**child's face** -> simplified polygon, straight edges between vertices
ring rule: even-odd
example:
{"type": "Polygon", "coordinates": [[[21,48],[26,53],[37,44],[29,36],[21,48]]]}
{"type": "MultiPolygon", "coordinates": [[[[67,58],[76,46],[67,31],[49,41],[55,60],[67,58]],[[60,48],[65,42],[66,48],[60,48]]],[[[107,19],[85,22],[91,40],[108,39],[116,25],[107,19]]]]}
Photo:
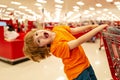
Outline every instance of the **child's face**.
{"type": "Polygon", "coordinates": [[[34,36],[34,42],[40,46],[40,47],[45,46],[46,46],[48,43],[49,45],[52,40],[52,32],[47,30],[37,30],[34,34],[33,38],[34,36]]]}

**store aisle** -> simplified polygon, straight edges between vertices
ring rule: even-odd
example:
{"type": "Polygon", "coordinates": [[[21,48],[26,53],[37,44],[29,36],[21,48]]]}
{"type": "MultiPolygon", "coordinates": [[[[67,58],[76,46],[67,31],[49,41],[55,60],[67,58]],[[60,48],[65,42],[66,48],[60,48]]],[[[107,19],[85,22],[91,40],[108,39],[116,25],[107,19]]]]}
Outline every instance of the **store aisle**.
{"type": "MultiPolygon", "coordinates": [[[[63,71],[63,65],[60,59],[57,58],[53,56],[51,56],[51,57],[38,63],[31,61],[30,60],[22,63],[16,64],[18,65],[10,65],[6,63],[2,62],[0,62],[0,80],[67,80],[65,75],[63,71]]],[[[89,42],[89,43],[87,42],[82,45],[84,47],[85,51],[88,54],[86,54],[88,57],[92,65],[95,70],[95,72],[97,76],[98,80],[109,80],[111,79],[111,75],[108,64],[105,51],[103,47],[100,51],[99,49],[100,43],[99,45],[99,40],[97,40],[96,43],[89,42]]]]}

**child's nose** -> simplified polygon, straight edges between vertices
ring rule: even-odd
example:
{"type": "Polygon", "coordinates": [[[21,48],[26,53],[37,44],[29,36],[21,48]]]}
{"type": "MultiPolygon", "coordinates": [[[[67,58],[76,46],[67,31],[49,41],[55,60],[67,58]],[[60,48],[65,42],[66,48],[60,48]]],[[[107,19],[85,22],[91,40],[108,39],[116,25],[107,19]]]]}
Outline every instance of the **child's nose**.
{"type": "Polygon", "coordinates": [[[44,36],[42,34],[37,34],[39,35],[36,37],[41,38],[44,36]]]}

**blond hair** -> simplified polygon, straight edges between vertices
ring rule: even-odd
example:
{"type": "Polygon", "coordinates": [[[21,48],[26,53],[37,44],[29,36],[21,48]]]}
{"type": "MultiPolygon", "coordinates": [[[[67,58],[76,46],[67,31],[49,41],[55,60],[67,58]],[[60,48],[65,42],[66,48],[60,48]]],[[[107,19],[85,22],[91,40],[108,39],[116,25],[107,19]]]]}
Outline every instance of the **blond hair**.
{"type": "Polygon", "coordinates": [[[37,30],[32,30],[30,31],[25,35],[24,40],[24,44],[23,51],[25,55],[26,56],[30,59],[36,62],[40,62],[39,61],[46,58],[50,56],[50,52],[49,47],[46,46],[40,47],[36,44],[34,42],[33,36],[35,31],[37,30]]]}

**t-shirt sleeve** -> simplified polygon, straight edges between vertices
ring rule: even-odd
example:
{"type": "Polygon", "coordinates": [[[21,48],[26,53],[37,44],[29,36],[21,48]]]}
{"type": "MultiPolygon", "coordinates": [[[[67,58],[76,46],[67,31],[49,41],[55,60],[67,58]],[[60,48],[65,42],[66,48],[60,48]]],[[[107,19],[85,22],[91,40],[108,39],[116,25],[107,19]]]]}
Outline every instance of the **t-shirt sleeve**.
{"type": "Polygon", "coordinates": [[[53,29],[53,31],[60,30],[60,29],[64,29],[68,31],[69,32],[71,32],[70,27],[65,25],[61,26],[55,26],[53,29]]]}
{"type": "Polygon", "coordinates": [[[68,26],[64,26],[65,29],[69,32],[70,32],[70,27],[68,26]]]}
{"type": "Polygon", "coordinates": [[[53,55],[57,56],[55,57],[64,58],[68,58],[70,55],[70,51],[69,53],[70,50],[68,45],[67,42],[60,42],[56,44],[55,43],[54,47],[52,47],[51,51],[53,55]]]}

